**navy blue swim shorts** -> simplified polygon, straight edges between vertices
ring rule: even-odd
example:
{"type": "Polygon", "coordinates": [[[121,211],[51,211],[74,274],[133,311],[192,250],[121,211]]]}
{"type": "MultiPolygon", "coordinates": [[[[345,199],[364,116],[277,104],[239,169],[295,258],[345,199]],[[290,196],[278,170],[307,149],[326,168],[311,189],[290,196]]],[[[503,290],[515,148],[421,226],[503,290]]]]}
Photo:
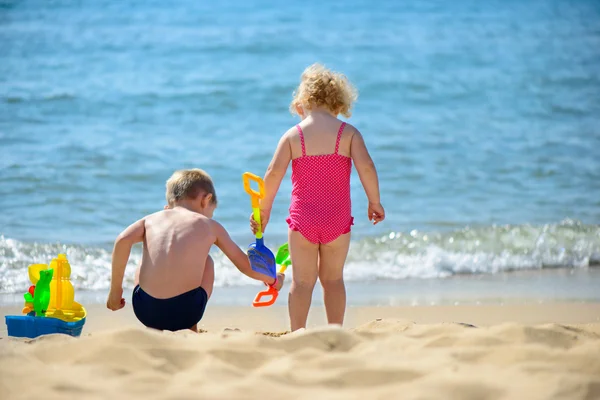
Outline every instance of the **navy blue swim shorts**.
{"type": "Polygon", "coordinates": [[[158,299],[151,296],[147,293],[137,284],[133,292],[132,299],[133,309],[136,316],[141,323],[148,327],[160,330],[174,331],[191,328],[200,321],[204,313],[208,299],[206,291],[201,287],[192,290],[177,296],[165,299],[158,299]]]}

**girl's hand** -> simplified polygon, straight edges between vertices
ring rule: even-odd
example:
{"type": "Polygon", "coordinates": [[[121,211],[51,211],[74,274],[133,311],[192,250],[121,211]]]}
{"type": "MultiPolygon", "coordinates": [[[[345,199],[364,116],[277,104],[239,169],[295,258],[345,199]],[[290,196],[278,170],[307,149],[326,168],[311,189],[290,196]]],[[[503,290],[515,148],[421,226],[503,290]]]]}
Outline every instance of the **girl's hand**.
{"type": "MultiPolygon", "coordinates": [[[[264,210],[260,210],[262,231],[264,234],[265,230],[270,218],[270,211],[264,210]]],[[[250,217],[250,227],[253,234],[256,234],[258,230],[258,224],[255,220],[253,214],[251,214],[250,217]]]]}
{"type": "Polygon", "coordinates": [[[374,226],[375,225],[385,219],[385,212],[383,206],[379,203],[373,203],[369,202],[368,209],[368,216],[369,220],[373,222],[374,226]]]}

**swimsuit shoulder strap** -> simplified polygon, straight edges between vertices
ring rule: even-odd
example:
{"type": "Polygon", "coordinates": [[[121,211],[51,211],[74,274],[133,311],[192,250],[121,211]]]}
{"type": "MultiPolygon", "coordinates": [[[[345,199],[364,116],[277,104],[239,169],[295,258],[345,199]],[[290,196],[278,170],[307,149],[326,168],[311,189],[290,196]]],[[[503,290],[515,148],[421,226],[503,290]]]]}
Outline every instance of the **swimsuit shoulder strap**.
{"type": "Polygon", "coordinates": [[[335,148],[335,154],[338,154],[339,147],[341,136],[346,125],[346,122],[342,122],[342,123],[339,129],[337,136],[335,148]]]}
{"type": "Polygon", "coordinates": [[[299,125],[296,125],[296,127],[298,131],[300,137],[302,149],[302,156],[306,156],[305,143],[302,129],[301,128],[299,125]]]}

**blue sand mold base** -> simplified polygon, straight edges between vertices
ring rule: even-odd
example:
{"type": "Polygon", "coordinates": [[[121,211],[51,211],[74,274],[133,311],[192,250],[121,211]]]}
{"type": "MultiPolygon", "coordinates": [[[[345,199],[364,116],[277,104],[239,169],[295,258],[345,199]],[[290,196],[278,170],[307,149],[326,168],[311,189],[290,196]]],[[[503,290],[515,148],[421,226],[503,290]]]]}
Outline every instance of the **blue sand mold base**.
{"type": "Polygon", "coordinates": [[[81,334],[83,326],[85,323],[85,318],[79,321],[73,322],[66,322],[56,318],[46,317],[24,316],[6,316],[5,318],[9,336],[18,337],[34,338],[42,335],[59,333],[77,337],[81,334]]]}

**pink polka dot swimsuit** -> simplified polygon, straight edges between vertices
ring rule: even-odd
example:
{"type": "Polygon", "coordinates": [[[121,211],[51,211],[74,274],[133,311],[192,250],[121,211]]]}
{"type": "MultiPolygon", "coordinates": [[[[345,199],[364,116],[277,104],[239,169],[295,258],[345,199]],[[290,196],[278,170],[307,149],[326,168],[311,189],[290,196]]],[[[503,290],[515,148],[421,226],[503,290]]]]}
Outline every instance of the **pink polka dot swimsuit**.
{"type": "Polygon", "coordinates": [[[287,220],[290,229],[300,232],[308,241],[317,244],[329,243],[342,235],[350,232],[353,221],[351,214],[350,179],[352,164],[351,158],[338,154],[340,140],[346,123],[342,123],[338,132],[334,153],[323,155],[306,155],[304,136],[300,125],[296,126],[300,137],[302,148],[302,156],[292,160],[292,192],[291,203],[287,220]]]}

